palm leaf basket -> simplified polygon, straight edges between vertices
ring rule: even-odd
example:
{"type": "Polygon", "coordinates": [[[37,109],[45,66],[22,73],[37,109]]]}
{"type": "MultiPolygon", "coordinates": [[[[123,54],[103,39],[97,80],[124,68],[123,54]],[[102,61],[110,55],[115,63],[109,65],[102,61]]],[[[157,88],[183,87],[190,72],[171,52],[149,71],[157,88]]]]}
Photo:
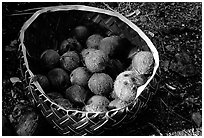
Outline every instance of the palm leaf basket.
{"type": "Polygon", "coordinates": [[[65,5],[63,6],[45,7],[34,13],[24,24],[20,32],[20,49],[22,57],[22,70],[24,71],[25,79],[28,84],[29,94],[37,105],[48,122],[62,135],[98,135],[107,130],[118,127],[124,124],[132,121],[147,107],[147,103],[151,98],[154,93],[154,90],[151,84],[154,80],[155,75],[159,64],[159,58],[158,53],[155,47],[148,37],[134,24],[126,18],[117,12],[81,5],[65,5]],[[69,32],[75,27],[82,24],[91,27],[93,31],[103,33],[108,36],[112,34],[115,34],[128,39],[136,47],[142,50],[151,51],[154,57],[154,68],[152,74],[144,85],[140,86],[137,91],[137,96],[134,101],[123,109],[113,109],[106,112],[99,112],[93,113],[77,110],[67,110],[60,106],[47,96],[37,81],[33,79],[36,73],[38,73],[41,69],[39,65],[40,56],[43,51],[49,48],[57,50],[58,46],[64,38],[69,36],[69,32]]]}

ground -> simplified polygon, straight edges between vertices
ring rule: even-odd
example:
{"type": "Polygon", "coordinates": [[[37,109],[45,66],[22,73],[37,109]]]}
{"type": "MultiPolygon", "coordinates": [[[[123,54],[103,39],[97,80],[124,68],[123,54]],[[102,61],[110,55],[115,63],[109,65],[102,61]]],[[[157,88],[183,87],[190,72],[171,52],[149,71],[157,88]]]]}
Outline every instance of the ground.
{"type": "MultiPolygon", "coordinates": [[[[104,134],[105,135],[175,135],[179,136],[194,135],[202,135],[202,70],[202,12],[202,3],[195,2],[191,3],[174,3],[167,3],[79,3],[81,4],[93,6],[117,11],[125,16],[143,30],[153,43],[159,52],[160,62],[160,66],[157,73],[157,77],[159,81],[159,86],[156,93],[150,102],[146,111],[135,121],[118,129],[104,134]]],[[[17,41],[20,29],[24,22],[32,15],[33,11],[17,12],[30,8],[54,5],[71,4],[76,4],[74,3],[2,3],[3,12],[2,15],[2,46],[2,97],[2,113],[8,127],[7,131],[9,130],[13,131],[13,127],[16,122],[11,119],[11,114],[17,117],[19,112],[14,109],[14,105],[33,107],[32,111],[37,112],[39,115],[38,111],[26,97],[26,84],[19,82],[23,80],[19,66],[20,65],[18,56],[18,41],[17,41]]],[[[52,135],[47,132],[38,131],[35,135],[52,135]]],[[[15,130],[9,135],[16,135],[15,130]]],[[[47,125],[48,129],[52,129],[48,124],[47,125]]],[[[9,132],[5,132],[4,135],[9,134],[9,132]]],[[[58,134],[53,132],[53,136],[58,134]]]]}

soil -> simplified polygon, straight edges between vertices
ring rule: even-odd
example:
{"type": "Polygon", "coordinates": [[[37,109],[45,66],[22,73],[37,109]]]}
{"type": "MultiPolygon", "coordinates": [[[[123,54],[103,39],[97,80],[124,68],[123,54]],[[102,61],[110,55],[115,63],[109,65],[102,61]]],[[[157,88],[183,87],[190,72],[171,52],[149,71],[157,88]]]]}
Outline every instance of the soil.
{"type": "MultiPolygon", "coordinates": [[[[19,32],[22,26],[31,16],[36,10],[19,12],[27,9],[48,6],[71,4],[82,4],[107,9],[111,9],[117,11],[125,16],[143,30],[153,43],[159,52],[160,64],[157,74],[155,78],[158,80],[159,86],[156,93],[148,105],[148,107],[138,118],[138,119],[129,124],[123,126],[119,129],[105,132],[103,135],[140,135],[144,136],[155,135],[182,135],[186,134],[193,135],[202,135],[202,70],[202,3],[196,2],[184,2],[142,3],[128,3],[124,2],[112,3],[23,3],[17,3],[11,2],[7,3],[3,2],[2,5],[2,87],[2,114],[9,126],[8,129],[14,131],[15,126],[14,115],[15,106],[20,104],[26,107],[31,107],[33,112],[34,111],[40,115],[39,124],[43,119],[47,127],[48,131],[40,131],[37,133],[33,133],[33,135],[58,135],[58,133],[44,120],[42,115],[31,101],[27,97],[28,92],[21,72],[18,48],[19,41],[18,43],[19,32]],[[186,131],[190,129],[192,131],[186,131]]],[[[16,114],[20,116],[24,114],[20,109],[16,114]]],[[[3,133],[3,135],[17,135],[15,132],[13,133],[3,133]]]]}

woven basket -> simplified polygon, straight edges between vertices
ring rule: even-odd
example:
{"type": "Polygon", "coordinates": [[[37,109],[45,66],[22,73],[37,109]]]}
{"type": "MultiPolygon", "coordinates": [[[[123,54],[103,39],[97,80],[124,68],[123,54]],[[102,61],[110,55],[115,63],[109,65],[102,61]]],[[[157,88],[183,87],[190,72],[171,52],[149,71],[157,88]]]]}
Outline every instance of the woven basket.
{"type": "Polygon", "coordinates": [[[91,7],[79,5],[68,5],[64,6],[59,6],[42,8],[33,14],[24,24],[20,32],[20,46],[22,65],[22,69],[25,73],[25,80],[28,84],[29,94],[37,105],[50,124],[62,135],[98,135],[104,132],[105,130],[115,128],[134,120],[138,115],[141,112],[146,108],[148,102],[151,98],[155,91],[151,84],[154,80],[155,75],[159,64],[159,58],[158,53],[152,42],[150,40],[138,27],[126,18],[117,12],[91,7]],[[45,50],[49,48],[56,49],[63,39],[69,35],[67,32],[76,26],[81,24],[90,26],[97,31],[98,27],[103,28],[103,33],[108,36],[114,34],[118,35],[124,38],[126,38],[138,48],[142,50],[151,51],[154,57],[154,67],[153,72],[145,84],[139,87],[137,91],[137,96],[133,102],[123,109],[115,109],[105,112],[93,113],[76,110],[67,110],[57,104],[47,96],[37,81],[33,79],[35,75],[40,69],[39,64],[40,54],[45,50]]]}

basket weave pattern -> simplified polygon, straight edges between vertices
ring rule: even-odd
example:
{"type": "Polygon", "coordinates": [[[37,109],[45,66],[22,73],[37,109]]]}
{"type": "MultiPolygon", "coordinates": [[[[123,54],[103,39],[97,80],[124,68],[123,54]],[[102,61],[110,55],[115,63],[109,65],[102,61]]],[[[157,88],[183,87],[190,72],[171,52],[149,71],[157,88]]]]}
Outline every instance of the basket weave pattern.
{"type": "MultiPolygon", "coordinates": [[[[33,83],[30,83],[29,88],[28,86],[29,91],[28,95],[30,99],[34,99],[34,101],[37,105],[37,106],[48,121],[61,135],[98,135],[102,133],[107,129],[108,130],[114,127],[114,128],[118,127],[123,124],[128,123],[134,120],[140,112],[141,112],[147,107],[148,103],[153,95],[156,93],[156,88],[151,86],[157,84],[157,82],[153,82],[156,80],[153,80],[149,83],[153,83],[149,87],[145,89],[143,93],[138,97],[136,101],[127,107],[123,110],[118,110],[107,113],[100,114],[88,113],[81,112],[76,110],[77,111],[69,111],[65,110],[59,106],[46,96],[41,93],[33,83]]],[[[28,80],[32,81],[32,78],[27,74],[26,76],[26,70],[25,72],[26,80],[28,80]]]]}
{"type": "MultiPolygon", "coordinates": [[[[124,110],[119,110],[106,113],[99,114],[89,113],[85,113],[78,111],[67,111],[57,105],[53,102],[48,99],[47,98],[47,97],[40,93],[39,90],[33,88],[30,92],[30,96],[32,96],[37,104],[37,107],[39,107],[42,113],[51,124],[57,129],[60,134],[65,135],[91,135],[98,134],[102,133],[105,129],[110,129],[114,127],[118,127],[122,123],[127,123],[133,121],[141,111],[146,108],[147,104],[147,103],[151,97],[154,93],[147,89],[145,91],[141,96],[137,98],[137,101],[136,101],[130,105],[124,110]]],[[[31,84],[31,87],[36,87],[33,85],[31,84]]]]}
{"type": "MultiPolygon", "coordinates": [[[[26,47],[23,43],[23,38],[21,41],[20,50],[22,54],[22,70],[24,71],[25,81],[27,82],[29,91],[28,95],[37,105],[50,124],[62,135],[98,135],[102,133],[107,129],[111,129],[132,121],[136,118],[138,114],[144,110],[147,106],[147,102],[149,102],[151,98],[155,91],[155,87],[151,87],[156,84],[154,79],[152,79],[139,96],[129,105],[123,109],[117,110],[111,110],[105,113],[93,113],[85,112],[77,110],[67,110],[62,107],[58,105],[44,93],[41,87],[38,82],[33,79],[34,75],[29,68],[28,61],[26,57],[26,47]]],[[[85,16],[89,20],[102,26],[108,29],[107,35],[116,34],[120,35],[122,37],[126,37],[134,44],[139,42],[144,43],[136,32],[129,27],[123,22],[119,21],[114,17],[109,16],[108,18],[101,15],[93,12],[85,16]]],[[[24,36],[24,32],[31,22],[27,21],[24,26],[25,28],[22,29],[21,32],[24,36]]],[[[39,15],[48,10],[41,10],[36,13],[36,16],[30,17],[36,19],[39,15]]],[[[148,46],[141,44],[141,49],[145,50],[149,50],[148,46]]],[[[55,7],[53,11],[56,11],[64,8],[55,7]]]]}

